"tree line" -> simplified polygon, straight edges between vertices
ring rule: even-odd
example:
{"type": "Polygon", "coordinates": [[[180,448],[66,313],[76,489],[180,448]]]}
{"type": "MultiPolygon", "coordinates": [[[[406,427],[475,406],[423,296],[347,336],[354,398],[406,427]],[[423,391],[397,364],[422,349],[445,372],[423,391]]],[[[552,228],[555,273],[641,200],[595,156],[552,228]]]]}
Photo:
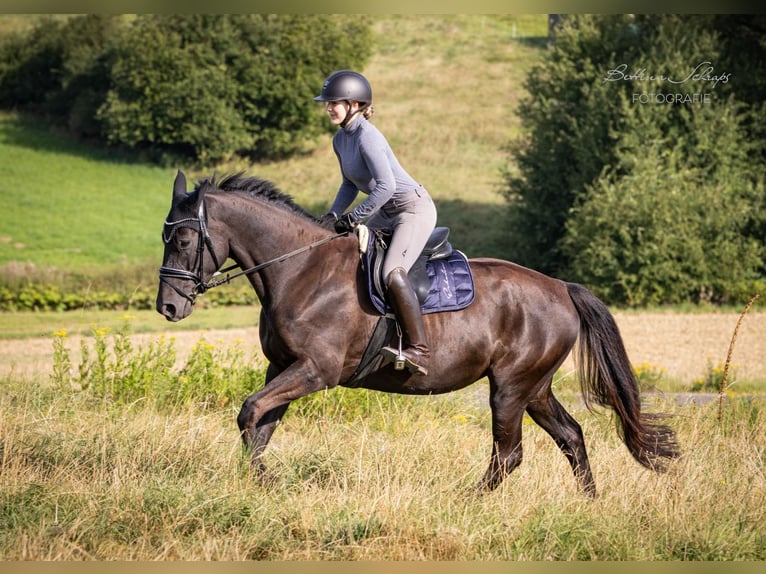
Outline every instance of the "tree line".
{"type": "Polygon", "coordinates": [[[300,150],[303,144],[328,127],[318,119],[321,112],[312,99],[327,74],[341,67],[363,67],[371,52],[369,21],[363,16],[232,14],[123,15],[92,14],[61,19],[47,18],[30,30],[7,35],[0,43],[0,107],[41,115],[80,138],[91,139],[135,152],[154,162],[182,157],[210,164],[235,156],[257,159],[284,157],[300,150]]]}
{"type": "Polygon", "coordinates": [[[635,306],[689,302],[741,303],[764,289],[766,265],[766,188],[766,17],[759,15],[581,15],[561,17],[548,50],[526,79],[528,94],[518,107],[525,134],[510,145],[513,168],[506,169],[503,192],[509,204],[508,244],[513,258],[546,272],[587,284],[610,303],[635,306]]]}

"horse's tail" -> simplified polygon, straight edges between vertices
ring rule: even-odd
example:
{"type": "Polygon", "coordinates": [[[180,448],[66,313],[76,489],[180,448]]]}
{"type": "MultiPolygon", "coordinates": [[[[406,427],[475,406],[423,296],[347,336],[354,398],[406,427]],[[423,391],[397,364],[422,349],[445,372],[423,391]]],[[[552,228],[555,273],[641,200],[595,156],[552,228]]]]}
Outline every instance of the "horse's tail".
{"type": "Polygon", "coordinates": [[[678,458],[679,452],[675,432],[667,426],[655,422],[661,415],[642,413],[638,383],[633,371],[616,322],[606,305],[582,285],[567,283],[567,290],[580,318],[580,335],[575,361],[584,398],[587,406],[591,409],[591,400],[602,406],[611,407],[619,417],[618,429],[626,446],[636,460],[647,468],[660,471],[665,469],[665,459],[678,458]]]}

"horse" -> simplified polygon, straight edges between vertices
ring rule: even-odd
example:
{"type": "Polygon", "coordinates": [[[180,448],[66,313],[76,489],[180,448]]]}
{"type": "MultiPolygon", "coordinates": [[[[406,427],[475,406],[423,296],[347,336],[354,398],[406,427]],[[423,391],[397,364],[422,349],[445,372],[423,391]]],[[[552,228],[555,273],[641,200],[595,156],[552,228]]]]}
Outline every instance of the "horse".
{"type": "Polygon", "coordinates": [[[385,365],[350,383],[381,314],[373,306],[359,270],[359,244],[354,234],[337,234],[269,181],[240,173],[202,179],[188,192],[185,174],[179,170],[174,181],[171,207],[163,228],[164,254],[155,309],[169,321],[180,321],[191,314],[198,295],[239,275],[246,275],[261,305],[259,328],[261,348],[268,362],[264,386],[246,398],[236,419],[252,471],[261,478],[269,475],[261,457],[290,403],[311,393],[340,386],[353,386],[390,393],[425,395],[453,392],[484,378],[488,379],[492,442],[488,468],[476,487],[484,492],[494,489],[522,462],[522,420],[525,412],[550,435],[571,466],[579,491],[595,497],[596,489],[581,427],[556,398],[552,390],[553,375],[572,351],[586,407],[610,407],[616,414],[618,434],[635,460],[647,468],[661,473],[679,453],[675,432],[659,420],[663,415],[643,412],[639,387],[617,325],[607,306],[584,286],[553,278],[515,263],[493,258],[470,258],[476,297],[464,310],[423,315],[432,355],[427,376],[420,376],[385,365]],[[221,271],[221,263],[231,260],[235,265],[221,271]],[[234,268],[242,269],[232,277],[227,272],[234,268]]]}

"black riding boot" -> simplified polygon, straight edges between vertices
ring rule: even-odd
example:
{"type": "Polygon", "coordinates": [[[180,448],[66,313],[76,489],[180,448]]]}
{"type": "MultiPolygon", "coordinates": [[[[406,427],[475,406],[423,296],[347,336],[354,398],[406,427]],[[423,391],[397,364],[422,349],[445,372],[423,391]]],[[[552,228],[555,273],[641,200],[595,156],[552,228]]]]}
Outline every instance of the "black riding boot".
{"type": "MultiPolygon", "coordinates": [[[[398,267],[389,274],[387,287],[388,299],[402,327],[404,337],[402,353],[405,360],[405,365],[411,373],[423,376],[427,375],[427,364],[430,354],[419,302],[404,268],[398,267]]],[[[383,356],[393,361],[399,357],[399,350],[387,345],[380,351],[383,356]]]]}

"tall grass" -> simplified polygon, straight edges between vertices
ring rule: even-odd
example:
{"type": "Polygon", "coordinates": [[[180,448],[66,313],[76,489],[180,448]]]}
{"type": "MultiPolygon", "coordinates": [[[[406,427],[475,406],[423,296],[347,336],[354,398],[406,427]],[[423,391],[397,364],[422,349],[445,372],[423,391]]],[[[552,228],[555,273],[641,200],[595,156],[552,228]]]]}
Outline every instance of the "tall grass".
{"type": "Polygon", "coordinates": [[[265,457],[277,479],[267,488],[252,480],[234,425],[235,405],[201,410],[192,403],[166,411],[143,401],[124,404],[5,379],[0,396],[0,558],[7,560],[153,559],[373,560],[762,560],[766,558],[764,448],[762,439],[766,426],[763,403],[741,401],[728,405],[723,427],[717,424],[715,407],[653,405],[676,410],[674,420],[685,454],[666,475],[656,475],[637,466],[617,437],[610,419],[570,407],[583,426],[601,496],[593,502],[576,491],[570,468],[549,437],[527,419],[524,425],[525,462],[496,492],[480,497],[471,490],[485,468],[490,448],[489,420],[485,407],[459,394],[442,398],[402,397],[338,389],[298,403],[281,424],[265,457]]]}
{"type": "Polygon", "coordinates": [[[665,474],[654,474],[635,463],[620,440],[609,415],[587,413],[577,395],[562,389],[559,396],[583,427],[600,496],[594,501],[578,492],[568,463],[549,437],[529,419],[523,419],[525,462],[494,492],[481,496],[473,490],[487,465],[492,437],[486,390],[479,386],[441,397],[412,397],[338,388],[295,401],[263,457],[276,478],[265,487],[252,476],[234,424],[240,400],[263,384],[263,368],[241,354],[201,341],[184,365],[173,370],[174,344],[161,337],[142,347],[133,347],[123,333],[98,333],[76,362],[64,332],[54,335],[55,362],[48,381],[29,381],[9,376],[0,381],[0,560],[77,560],[81,559],[288,560],[762,560],[766,558],[765,447],[766,410],[762,399],[730,399],[719,420],[716,406],[672,405],[658,395],[647,395],[647,410],[671,412],[684,454],[665,474]]]}

